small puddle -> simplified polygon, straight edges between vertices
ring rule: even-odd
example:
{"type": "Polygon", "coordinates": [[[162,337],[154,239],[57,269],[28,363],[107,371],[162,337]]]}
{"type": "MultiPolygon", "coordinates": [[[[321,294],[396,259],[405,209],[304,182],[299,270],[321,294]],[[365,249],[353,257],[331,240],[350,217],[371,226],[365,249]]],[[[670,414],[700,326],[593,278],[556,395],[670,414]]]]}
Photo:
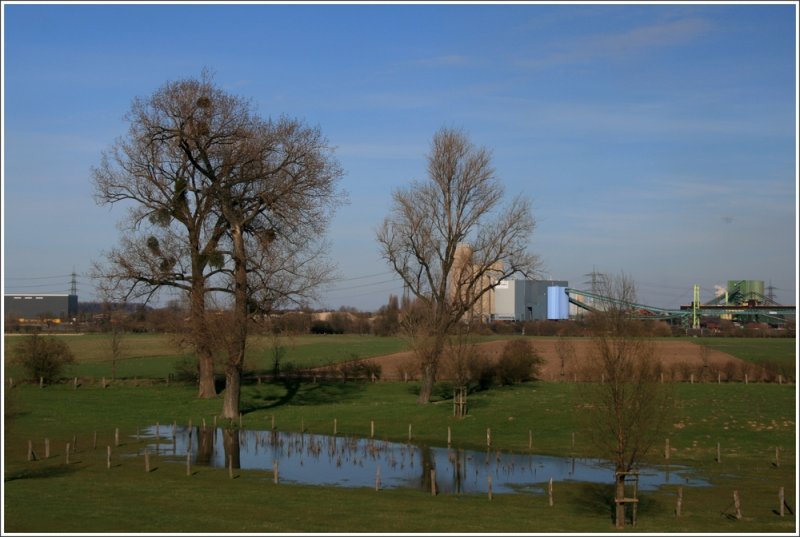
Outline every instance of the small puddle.
{"type": "MultiPolygon", "coordinates": [[[[185,459],[187,453],[191,453],[192,464],[226,468],[230,456],[234,468],[269,471],[272,480],[273,463],[277,461],[279,481],[310,485],[326,485],[346,487],[375,487],[379,477],[381,488],[402,488],[431,489],[431,469],[435,469],[436,489],[440,494],[487,493],[488,475],[492,475],[492,493],[530,492],[545,493],[549,480],[612,484],[614,480],[614,465],[604,460],[511,453],[493,450],[483,451],[436,447],[371,439],[327,435],[193,427],[191,432],[185,427],[174,427],[162,425],[145,428],[143,437],[158,440],[146,446],[148,452],[185,459]]],[[[670,466],[666,468],[640,467],[639,490],[653,490],[666,483],[700,487],[710,485],[707,481],[691,476],[688,467],[670,466]]]]}

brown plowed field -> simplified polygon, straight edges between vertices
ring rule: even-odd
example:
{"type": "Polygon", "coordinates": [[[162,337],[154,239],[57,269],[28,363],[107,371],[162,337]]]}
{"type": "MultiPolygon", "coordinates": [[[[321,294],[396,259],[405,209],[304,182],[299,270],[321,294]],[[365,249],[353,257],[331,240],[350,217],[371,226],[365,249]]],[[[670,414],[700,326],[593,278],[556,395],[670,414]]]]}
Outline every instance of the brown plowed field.
{"type": "MultiPolygon", "coordinates": [[[[702,367],[701,347],[690,342],[678,340],[659,340],[654,342],[656,358],[661,361],[665,374],[671,378],[688,380],[689,374],[694,373],[699,380],[702,367]]],[[[531,338],[530,341],[538,354],[544,358],[544,364],[541,370],[541,379],[548,381],[561,379],[572,380],[576,371],[579,371],[588,358],[592,343],[591,339],[569,339],[574,348],[574,358],[565,363],[565,376],[561,377],[560,359],[556,350],[556,338],[531,338]]],[[[413,354],[409,351],[371,358],[368,360],[381,365],[381,380],[403,380],[406,373],[409,380],[417,377],[413,354]]],[[[722,378],[726,379],[726,371],[731,372],[734,363],[736,372],[741,368],[742,361],[729,354],[707,348],[707,360],[715,380],[717,371],[721,371],[722,378]]],[[[492,359],[499,358],[506,341],[495,341],[487,343],[479,344],[480,350],[492,359]]]]}

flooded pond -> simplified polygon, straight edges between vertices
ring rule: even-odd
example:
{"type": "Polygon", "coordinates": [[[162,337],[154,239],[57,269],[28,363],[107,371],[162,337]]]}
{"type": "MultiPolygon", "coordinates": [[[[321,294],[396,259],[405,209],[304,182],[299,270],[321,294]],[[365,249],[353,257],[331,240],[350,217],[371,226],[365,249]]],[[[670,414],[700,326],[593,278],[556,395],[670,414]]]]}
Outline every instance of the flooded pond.
{"type": "MultiPolygon", "coordinates": [[[[143,431],[145,438],[155,440],[145,447],[151,453],[176,457],[178,462],[185,461],[188,452],[193,465],[226,468],[231,459],[234,468],[268,471],[272,480],[273,464],[277,463],[280,481],[310,485],[326,485],[346,487],[375,487],[378,478],[381,488],[404,488],[431,489],[431,469],[435,469],[436,491],[443,494],[486,493],[488,476],[492,475],[492,492],[497,493],[545,493],[549,480],[611,484],[614,480],[614,467],[609,461],[528,454],[517,454],[493,450],[483,451],[436,447],[371,439],[303,433],[293,433],[192,427],[174,427],[162,425],[149,427],[143,431]]],[[[652,490],[664,484],[679,484],[689,486],[709,486],[708,482],[691,476],[687,467],[671,466],[667,468],[640,467],[639,490],[652,490]]]]}

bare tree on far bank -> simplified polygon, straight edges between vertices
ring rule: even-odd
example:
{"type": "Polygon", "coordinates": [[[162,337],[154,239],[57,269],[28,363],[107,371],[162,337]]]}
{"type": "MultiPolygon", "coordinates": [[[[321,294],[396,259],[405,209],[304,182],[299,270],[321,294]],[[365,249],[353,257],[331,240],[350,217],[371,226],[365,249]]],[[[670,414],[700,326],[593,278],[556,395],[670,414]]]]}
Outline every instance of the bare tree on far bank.
{"type": "Polygon", "coordinates": [[[121,246],[109,252],[106,264],[97,264],[94,271],[104,289],[111,297],[148,298],[163,288],[177,289],[188,297],[191,335],[198,356],[200,373],[199,397],[216,396],[213,375],[213,349],[208,309],[212,297],[230,311],[230,331],[226,339],[226,385],[223,417],[238,417],[240,381],[250,316],[294,302],[303,302],[313,297],[316,288],[332,275],[332,267],[325,259],[326,245],[321,239],[334,210],[343,199],[335,186],[343,173],[321,131],[289,118],[261,119],[249,101],[225,92],[214,84],[211,75],[205,71],[200,78],[169,82],[146,99],[136,99],[127,117],[130,132],[113,145],[93,173],[97,202],[105,204],[124,202],[130,206],[121,246]]]}
{"type": "Polygon", "coordinates": [[[376,234],[381,254],[400,277],[417,302],[415,314],[425,321],[414,323],[414,348],[422,371],[422,384],[418,401],[423,404],[429,401],[449,332],[466,316],[473,314],[489,292],[503,279],[515,274],[531,275],[536,267],[536,258],[526,250],[535,225],[528,200],[518,195],[506,205],[501,204],[505,190],[492,168],[490,150],[474,146],[462,131],[444,128],[435,133],[427,160],[428,179],[424,181],[414,181],[409,187],[393,192],[392,211],[376,234]]]}
{"type": "Polygon", "coordinates": [[[592,441],[615,465],[615,523],[618,528],[624,527],[626,511],[625,496],[626,473],[635,471],[639,463],[653,446],[655,441],[663,437],[668,418],[673,408],[673,390],[670,383],[660,383],[661,372],[659,362],[654,359],[654,342],[641,333],[641,322],[635,319],[636,289],[632,279],[623,273],[616,277],[605,277],[598,293],[607,298],[596,304],[598,311],[591,314],[588,321],[593,342],[589,363],[581,376],[588,381],[580,384],[577,416],[586,430],[591,433],[592,441]]]}

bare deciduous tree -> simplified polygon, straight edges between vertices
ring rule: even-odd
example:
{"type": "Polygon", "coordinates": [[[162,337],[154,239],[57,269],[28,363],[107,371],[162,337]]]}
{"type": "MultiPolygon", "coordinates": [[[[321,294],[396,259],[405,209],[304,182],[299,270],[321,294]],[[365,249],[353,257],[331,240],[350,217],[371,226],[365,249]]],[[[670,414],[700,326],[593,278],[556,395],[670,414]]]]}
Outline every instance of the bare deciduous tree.
{"type": "Polygon", "coordinates": [[[428,403],[436,377],[438,365],[450,330],[475,308],[500,281],[514,274],[531,275],[536,267],[536,258],[526,250],[535,225],[529,202],[521,196],[516,197],[507,205],[501,205],[504,190],[492,166],[488,149],[475,147],[462,131],[444,128],[435,134],[427,160],[428,180],[394,191],[392,212],[377,233],[381,254],[399,275],[410,292],[417,298],[424,312],[425,324],[419,324],[416,336],[425,343],[415,346],[423,378],[418,402],[428,403]]]}
{"type": "Polygon", "coordinates": [[[122,246],[109,254],[109,264],[95,267],[105,289],[111,294],[142,298],[168,287],[182,291],[188,295],[192,334],[200,365],[200,397],[214,396],[213,356],[207,310],[211,295],[227,296],[231,331],[226,337],[226,385],[223,417],[238,417],[240,381],[250,316],[293,301],[302,302],[313,297],[315,289],[331,275],[332,267],[325,260],[326,245],[320,238],[342,196],[335,188],[342,171],[321,131],[288,118],[265,120],[256,115],[250,102],[216,88],[209,73],[204,72],[200,79],[188,79],[166,84],[147,99],[136,99],[127,118],[131,126],[128,135],[115,143],[94,173],[97,200],[102,203],[132,202],[122,246]]]}
{"type": "Polygon", "coordinates": [[[598,310],[589,316],[589,324],[593,340],[589,363],[583,377],[591,381],[580,384],[581,410],[578,415],[592,436],[592,440],[615,465],[615,516],[617,528],[625,525],[625,474],[634,470],[662,433],[673,406],[671,385],[660,383],[660,365],[656,362],[653,341],[642,335],[635,311],[635,285],[631,278],[623,273],[617,278],[606,277],[602,279],[603,285],[597,292],[605,298],[595,304],[598,310]]]}

